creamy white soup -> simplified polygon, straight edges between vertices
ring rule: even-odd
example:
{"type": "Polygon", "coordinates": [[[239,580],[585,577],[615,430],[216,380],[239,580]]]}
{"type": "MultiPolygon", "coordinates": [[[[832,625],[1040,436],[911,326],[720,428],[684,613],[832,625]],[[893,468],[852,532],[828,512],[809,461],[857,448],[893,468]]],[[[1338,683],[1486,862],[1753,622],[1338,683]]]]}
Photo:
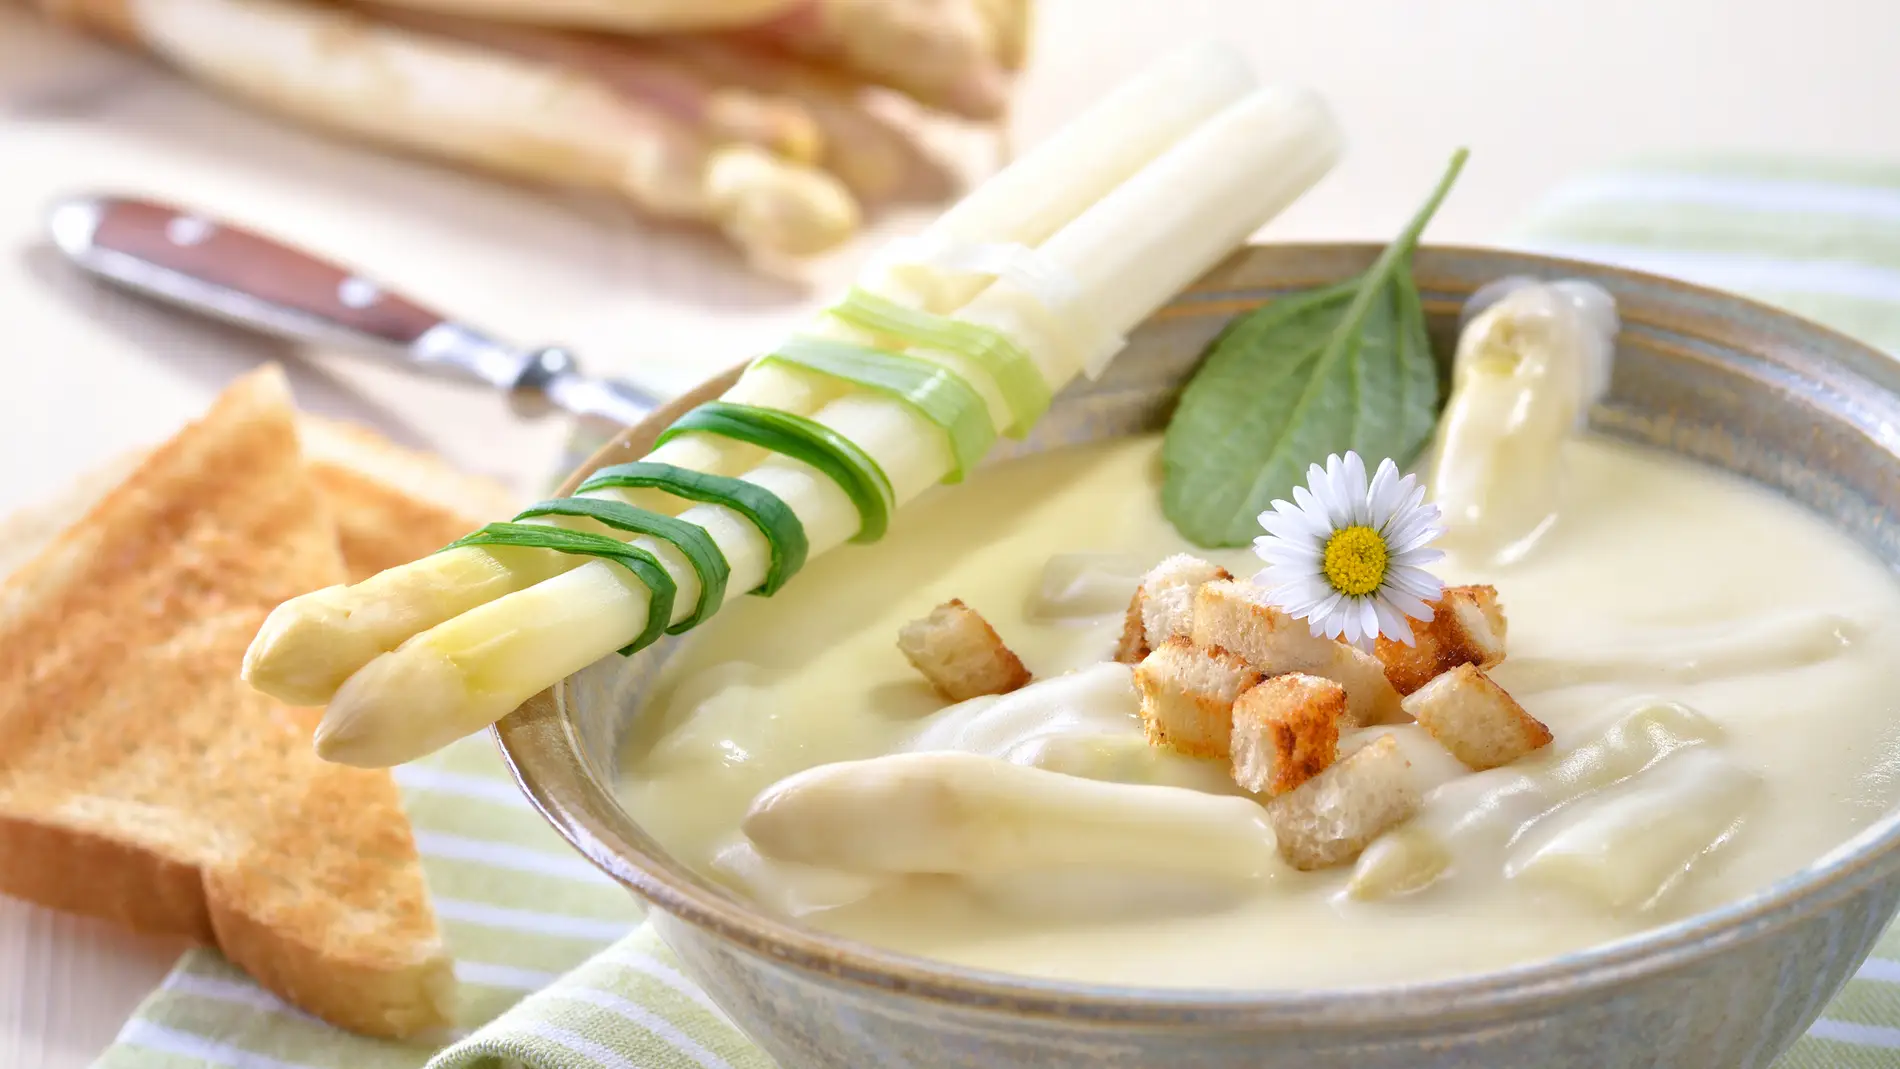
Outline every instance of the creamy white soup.
{"type": "Polygon", "coordinates": [[[883,542],[817,559],[784,594],[733,603],[670,665],[662,698],[643,714],[624,763],[626,806],[676,857],[801,923],[904,952],[1004,972],[1134,985],[1312,987],[1427,979],[1506,966],[1589,946],[1729,902],[1805,866],[1883,813],[1900,793],[1900,584],[1869,554],[1793,504],[1728,476],[1651,451],[1587,436],[1565,442],[1556,522],[1514,562],[1453,556],[1437,569],[1446,582],[1495,585],[1508,617],[1508,656],[1490,675],[1551,729],[1555,743],[1500,769],[1473,774],[1411,723],[1348,731],[1342,753],[1388,732],[1399,740],[1425,795],[1421,812],[1373,843],[1354,865],[1299,873],[1279,860],[1259,803],[1236,787],[1223,762],[1192,759],[1147,745],[1128,666],[1107,662],[1140,573],[1170,552],[1199,552],[1245,578],[1259,563],[1245,551],[1193,551],[1158,511],[1158,438],[1136,438],[1003,464],[906,507],[883,542]],[[983,613],[1036,677],[1018,692],[948,706],[897,651],[898,628],[953,597],[983,613]],[[804,792],[811,804],[745,819],[786,777],[832,763],[943,750],[988,762],[980,801],[919,791],[901,762],[804,792]]]}

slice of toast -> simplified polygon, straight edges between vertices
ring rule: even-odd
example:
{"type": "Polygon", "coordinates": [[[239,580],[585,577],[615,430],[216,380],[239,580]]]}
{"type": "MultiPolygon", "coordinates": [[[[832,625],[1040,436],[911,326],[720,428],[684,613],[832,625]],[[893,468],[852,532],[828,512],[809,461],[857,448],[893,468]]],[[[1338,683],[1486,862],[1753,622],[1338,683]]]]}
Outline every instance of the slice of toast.
{"type": "Polygon", "coordinates": [[[522,506],[506,488],[493,480],[459,471],[432,454],[401,447],[371,429],[350,423],[303,415],[298,420],[299,439],[314,484],[330,506],[347,571],[347,581],[352,583],[427,555],[488,522],[512,517],[522,506]]]}
{"type": "Polygon", "coordinates": [[[454,974],[435,920],[409,826],[390,774],[328,764],[316,759],[309,742],[318,712],[286,707],[244,686],[236,676],[243,652],[267,612],[284,599],[344,578],[332,520],[303,463],[286,384],[274,367],[241,379],[203,419],[154,452],[0,588],[0,891],[56,908],[210,942],[281,997],[339,1026],[378,1036],[412,1036],[449,1024],[454,974]]]}

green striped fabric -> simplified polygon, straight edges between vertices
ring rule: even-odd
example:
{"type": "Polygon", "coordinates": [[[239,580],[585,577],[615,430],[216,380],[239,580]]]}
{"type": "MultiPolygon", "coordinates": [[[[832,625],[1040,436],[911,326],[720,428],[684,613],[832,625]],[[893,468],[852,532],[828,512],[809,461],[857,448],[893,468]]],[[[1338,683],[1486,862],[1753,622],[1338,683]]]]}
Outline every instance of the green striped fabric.
{"type": "MultiPolygon", "coordinates": [[[[288,1008],[208,950],[191,953],[139,1010],[98,1065],[102,1069],[493,1069],[764,1069],[771,1064],[676,969],[671,953],[642,926],[630,898],[560,842],[518,794],[484,735],[398,771],[440,914],[450,935],[464,989],[459,1021],[467,1036],[441,1052],[346,1036],[288,1008]]],[[[1900,352],[1900,167],[1733,158],[1647,161],[1574,181],[1557,190],[1512,236],[1517,246],[1621,264],[1745,293],[1779,304],[1900,352]]],[[[1776,1064],[1781,1069],[1900,1069],[1900,930],[1895,930],[1806,1036],[1776,1064]]],[[[599,439],[577,436],[570,453],[590,455],[599,439]]]]}

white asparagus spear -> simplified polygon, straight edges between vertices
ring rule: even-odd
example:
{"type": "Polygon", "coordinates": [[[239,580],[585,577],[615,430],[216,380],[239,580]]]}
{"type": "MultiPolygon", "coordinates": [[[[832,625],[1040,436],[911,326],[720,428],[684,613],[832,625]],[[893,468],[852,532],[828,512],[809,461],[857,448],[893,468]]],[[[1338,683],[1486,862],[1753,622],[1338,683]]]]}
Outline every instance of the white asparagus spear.
{"type": "Polygon", "coordinates": [[[1525,843],[1518,844],[1505,868],[1505,876],[1577,893],[1614,912],[1647,910],[1669,893],[1709,851],[1731,836],[1764,790],[1763,778],[1710,747],[1691,747],[1668,757],[1640,775],[1567,807],[1533,830],[1525,843]]]}
{"type": "Polygon", "coordinates": [[[1520,558],[1556,517],[1563,484],[1562,450],[1607,387],[1617,322],[1613,297],[1590,283],[1523,284],[1478,315],[1461,333],[1454,368],[1452,393],[1439,423],[1428,468],[1432,499],[1443,510],[1448,545],[1504,563],[1520,558]]]}
{"type": "Polygon", "coordinates": [[[767,258],[811,255],[837,246],[857,230],[860,212],[850,192],[826,171],[779,159],[756,145],[719,143],[707,131],[568,69],[373,21],[356,12],[301,0],[99,0],[82,8],[38,0],[53,15],[134,43],[193,77],[249,102],[343,134],[549,186],[589,189],[615,194],[657,217],[713,224],[750,254],[767,258]]]}
{"type": "Polygon", "coordinates": [[[779,781],[756,798],[741,829],[765,858],[864,875],[932,874],[982,878],[1076,866],[1098,871],[1168,872],[1226,881],[1257,881],[1280,869],[1265,812],[1251,800],[1176,787],[1111,783],[1046,771],[976,754],[940,751],[821,765],[779,781]]]}
{"type": "Polygon", "coordinates": [[[809,0],[398,0],[408,6],[503,22],[564,26],[606,28],[629,33],[657,33],[740,28],[787,15],[806,5],[809,0]]]}
{"type": "MultiPolygon", "coordinates": [[[[970,196],[947,210],[923,236],[923,242],[990,242],[998,232],[1015,235],[1010,240],[1037,247],[1077,217],[1078,211],[1114,190],[1189,132],[1252,89],[1257,82],[1243,59],[1231,48],[1204,41],[1170,53],[1059,129],[1032,151],[984,181],[981,198],[970,196]],[[1065,182],[1052,182],[1057,166],[1065,182]]],[[[874,283],[881,293],[904,296],[926,309],[944,314],[970,302],[988,280],[912,267],[896,267],[874,283]]]]}
{"type": "MultiPolygon", "coordinates": [[[[923,233],[923,241],[1005,242],[1038,245],[1226,105],[1241,98],[1253,82],[1244,64],[1232,50],[1201,44],[1164,59],[972,192],[923,233]]],[[[329,588],[286,603],[273,612],[246,655],[243,676],[259,689],[294,705],[327,703],[345,679],[380,654],[479,605],[578,567],[579,558],[547,551],[471,547],[433,555],[350,587],[329,588]]],[[[834,381],[755,364],[723,399],[809,415],[841,392],[834,381]]],[[[734,475],[759,461],[764,454],[756,448],[695,435],[677,440],[649,458],[709,472],[734,475]]],[[[930,296],[934,311],[956,312],[988,283],[960,277],[946,280],[930,296]]],[[[684,503],[657,491],[601,494],[671,515],[684,503]]],[[[668,568],[685,581],[679,601],[689,604],[697,597],[697,578],[668,568]]],[[[866,288],[897,295],[888,279],[866,277],[866,288]]],[[[835,321],[824,319],[818,329],[838,329],[835,321]]],[[[986,376],[974,376],[980,388],[988,389],[986,376]]],[[[935,277],[923,272],[913,277],[927,283],[935,277]]]]}
{"type": "Polygon", "coordinates": [[[1422,812],[1409,823],[1373,843],[1359,858],[1347,890],[1354,897],[1374,899],[1421,889],[1439,880],[1456,864],[1480,865],[1503,861],[1496,856],[1522,828],[1577,797],[1640,773],[1678,750],[1720,742],[1721,728],[1703,714],[1674,703],[1655,703],[1624,714],[1597,737],[1556,758],[1475,773],[1441,785],[1427,795],[1422,812]]]}
{"type": "MultiPolygon", "coordinates": [[[[1331,114],[1311,95],[1264,89],[1227,108],[1044,244],[1042,254],[1078,280],[1084,293],[1110,295],[1089,305],[1106,331],[1127,332],[1311,186],[1339,152],[1331,114]]],[[[618,564],[597,560],[473,609],[373,660],[344,683],[332,700],[316,736],[318,752],[331,760],[368,765],[399,764],[492,723],[533,694],[633,640],[646,625],[650,590],[618,564]]],[[[908,407],[885,397],[859,393],[842,396],[811,417],[843,433],[881,465],[901,506],[950,473],[952,462],[944,434],[908,407]]],[[[857,515],[841,489],[810,466],[777,456],[742,478],[773,490],[803,521],[812,554],[825,552],[854,533],[857,515]]],[[[973,300],[962,317],[1033,338],[1026,296],[1001,280],[973,300]]],[[[769,548],[757,529],[721,522],[715,536],[731,531],[739,541],[719,543],[733,565],[727,596],[750,590],[762,581],[769,548]]],[[[1028,345],[1050,387],[1058,388],[1080,371],[1065,347],[1042,341],[1028,345]]],[[[711,526],[725,509],[696,505],[680,518],[711,526]]]]}

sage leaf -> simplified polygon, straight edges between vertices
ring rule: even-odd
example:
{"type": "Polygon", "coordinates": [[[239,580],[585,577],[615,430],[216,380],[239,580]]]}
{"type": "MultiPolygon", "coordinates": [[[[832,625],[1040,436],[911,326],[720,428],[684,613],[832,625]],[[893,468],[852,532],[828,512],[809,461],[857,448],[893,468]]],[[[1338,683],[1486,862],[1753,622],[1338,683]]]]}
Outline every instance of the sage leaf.
{"type": "Polygon", "coordinates": [[[1203,547],[1244,546],[1262,532],[1256,516],[1304,482],[1307,466],[1348,449],[1357,451],[1370,466],[1389,456],[1402,465],[1414,459],[1433,433],[1440,402],[1439,372],[1431,354],[1422,307],[1410,267],[1420,234],[1455,182],[1468,154],[1460,148],[1427,202],[1366,272],[1352,280],[1275,300],[1235,321],[1213,342],[1203,363],[1186,386],[1167,429],[1162,450],[1164,513],[1183,536],[1203,547]]]}

